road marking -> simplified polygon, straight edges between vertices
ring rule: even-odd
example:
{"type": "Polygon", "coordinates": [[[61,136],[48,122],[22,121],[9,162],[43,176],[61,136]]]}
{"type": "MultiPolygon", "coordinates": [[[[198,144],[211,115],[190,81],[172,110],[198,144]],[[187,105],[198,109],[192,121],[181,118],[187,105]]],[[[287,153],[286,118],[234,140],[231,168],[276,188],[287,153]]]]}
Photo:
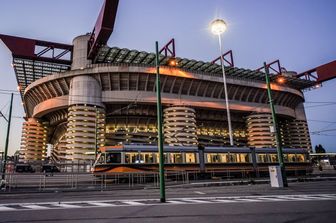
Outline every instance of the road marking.
{"type": "Polygon", "coordinates": [[[269,197],[261,197],[257,199],[261,200],[274,201],[285,201],[287,200],[279,198],[271,197],[273,198],[269,197]]]}
{"type": "Polygon", "coordinates": [[[180,200],[188,202],[197,203],[207,203],[212,202],[210,200],[206,201],[202,200],[197,200],[197,197],[196,199],[190,198],[188,199],[180,199],[180,200]]]}
{"type": "Polygon", "coordinates": [[[109,200],[87,201],[76,201],[59,203],[55,202],[27,203],[20,203],[0,204],[0,212],[21,211],[26,211],[56,209],[90,208],[111,207],[135,206],[152,205],[191,205],[204,204],[235,203],[266,202],[279,202],[302,201],[332,200],[336,200],[336,194],[308,194],[304,195],[274,195],[252,196],[244,196],[222,197],[203,197],[175,198],[167,199],[167,203],[162,203],[157,199],[145,199],[123,200],[109,200]]]}
{"type": "Polygon", "coordinates": [[[100,202],[88,202],[88,204],[91,204],[97,206],[106,207],[117,206],[115,204],[100,202]]]}
{"type": "Polygon", "coordinates": [[[22,207],[36,210],[51,209],[47,207],[34,204],[30,204],[32,205],[22,205],[22,207]]]}
{"type": "Polygon", "coordinates": [[[77,205],[62,203],[53,203],[52,205],[56,207],[67,208],[79,208],[82,206],[77,205]]]}
{"type": "Polygon", "coordinates": [[[4,206],[0,206],[0,211],[12,211],[17,209],[13,208],[12,208],[4,206]]]}
{"type": "Polygon", "coordinates": [[[176,204],[188,204],[188,202],[184,201],[185,202],[181,201],[173,200],[168,200],[167,203],[176,204]]]}
{"type": "Polygon", "coordinates": [[[238,199],[234,199],[235,201],[239,201],[254,202],[261,202],[261,200],[255,199],[243,198],[239,198],[238,199]]]}
{"type": "Polygon", "coordinates": [[[213,201],[221,203],[233,203],[238,201],[231,199],[225,199],[227,200],[223,199],[216,199],[213,201]]]}
{"type": "Polygon", "coordinates": [[[203,195],[206,194],[206,193],[198,191],[194,191],[194,193],[203,195]]]}

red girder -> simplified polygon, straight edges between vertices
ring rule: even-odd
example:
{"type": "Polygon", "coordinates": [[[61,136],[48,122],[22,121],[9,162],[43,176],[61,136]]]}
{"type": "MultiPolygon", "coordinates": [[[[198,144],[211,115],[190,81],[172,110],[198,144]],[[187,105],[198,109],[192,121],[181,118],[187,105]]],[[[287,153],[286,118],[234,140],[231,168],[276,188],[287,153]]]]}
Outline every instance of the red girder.
{"type": "MultiPolygon", "coordinates": [[[[226,62],[229,68],[230,67],[234,67],[233,53],[232,50],[230,50],[228,51],[222,55],[224,62],[224,63],[226,62]],[[228,59],[225,57],[229,57],[228,59]]],[[[219,57],[212,61],[211,63],[214,63],[212,64],[216,63],[216,62],[221,60],[221,56],[219,56],[219,57]]]]}
{"type": "Polygon", "coordinates": [[[35,60],[54,63],[62,64],[66,64],[70,65],[71,63],[72,54],[73,46],[65,44],[58,43],[26,38],[12,36],[0,34],[0,38],[9,49],[12,53],[13,57],[18,57],[18,58],[35,60]],[[70,53],[69,59],[60,59],[64,56],[69,53],[70,53]],[[47,57],[46,53],[52,50],[52,55],[47,57]],[[42,49],[36,53],[37,47],[42,47],[42,49]],[[56,50],[61,50],[55,55],[56,50]]]}
{"type": "Polygon", "coordinates": [[[159,54],[163,52],[165,53],[163,54],[167,57],[168,56],[174,57],[176,56],[175,49],[175,41],[173,37],[168,43],[164,46],[163,47],[159,52],[159,54]]]}
{"type": "MultiPolygon", "coordinates": [[[[282,73],[281,68],[280,61],[278,60],[276,60],[272,62],[265,65],[269,68],[269,69],[275,72],[275,74],[281,75],[280,74],[282,73]],[[274,64],[278,65],[274,68],[272,65],[274,65],[274,64]]],[[[264,66],[261,67],[257,69],[256,70],[256,71],[260,71],[260,70],[264,69],[264,66]]]]}
{"type": "Polygon", "coordinates": [[[111,35],[113,30],[116,17],[119,0],[105,0],[96,22],[95,26],[92,32],[90,39],[88,43],[88,57],[89,59],[93,59],[96,55],[100,46],[102,45],[106,45],[108,40],[111,35]]]}
{"type": "Polygon", "coordinates": [[[320,83],[336,78],[336,60],[333,61],[328,63],[309,70],[299,74],[295,77],[299,78],[303,78],[302,77],[307,80],[311,80],[320,83]]]}

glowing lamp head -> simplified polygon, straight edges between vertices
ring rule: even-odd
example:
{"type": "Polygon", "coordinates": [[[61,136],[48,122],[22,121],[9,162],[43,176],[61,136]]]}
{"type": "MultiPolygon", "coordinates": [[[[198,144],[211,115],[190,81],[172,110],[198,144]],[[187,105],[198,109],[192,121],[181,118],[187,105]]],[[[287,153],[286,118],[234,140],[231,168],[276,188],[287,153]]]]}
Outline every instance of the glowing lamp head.
{"type": "Polygon", "coordinates": [[[173,58],[169,60],[168,64],[171,66],[177,66],[178,64],[176,60],[176,59],[173,58]]]}
{"type": "Polygon", "coordinates": [[[219,35],[226,31],[227,27],[227,25],[224,21],[224,20],[221,19],[217,19],[212,22],[211,23],[211,30],[213,34],[218,35],[219,35]]]}
{"type": "Polygon", "coordinates": [[[278,83],[281,84],[285,83],[285,78],[283,77],[278,77],[277,80],[278,83]]]}

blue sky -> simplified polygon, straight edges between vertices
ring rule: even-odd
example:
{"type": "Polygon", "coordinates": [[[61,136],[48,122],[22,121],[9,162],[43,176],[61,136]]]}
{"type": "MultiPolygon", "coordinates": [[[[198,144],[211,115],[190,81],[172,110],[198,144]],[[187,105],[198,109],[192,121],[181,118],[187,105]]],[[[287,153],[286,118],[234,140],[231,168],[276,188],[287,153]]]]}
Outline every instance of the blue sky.
{"type": "MultiPolygon", "coordinates": [[[[215,37],[209,32],[208,25],[215,18],[219,17],[225,19],[229,26],[223,38],[224,50],[232,49],[234,53],[235,66],[240,67],[254,69],[261,66],[264,61],[269,62],[279,58],[285,69],[301,72],[336,59],[336,31],[335,27],[336,15],[336,1],[332,0],[222,0],[143,0],[139,1],[131,0],[120,0],[115,28],[108,45],[148,51],[154,51],[154,43],[157,39],[161,45],[174,36],[176,43],[177,56],[191,58],[198,60],[209,61],[218,56],[218,44],[215,37]]],[[[60,0],[56,1],[36,0],[2,0],[0,10],[0,33],[65,43],[71,43],[75,36],[91,32],[102,4],[103,0],[60,0]]],[[[335,90],[336,79],[323,84],[323,88],[305,92],[307,117],[309,121],[310,132],[332,129],[336,129],[336,97],[335,90]],[[328,105],[316,102],[333,102],[328,105]]],[[[0,42],[0,90],[15,90],[17,85],[14,72],[11,66],[11,54],[4,45],[0,42]]],[[[11,155],[20,145],[21,128],[23,112],[20,97],[15,95],[14,116],[11,134],[10,149],[11,155]]],[[[311,135],[313,145],[322,144],[329,151],[336,151],[336,131],[322,132],[327,135],[311,135]]],[[[0,150],[3,150],[5,142],[6,122],[0,118],[0,150]]],[[[8,112],[9,95],[0,93],[0,108],[4,113],[8,112]]]]}

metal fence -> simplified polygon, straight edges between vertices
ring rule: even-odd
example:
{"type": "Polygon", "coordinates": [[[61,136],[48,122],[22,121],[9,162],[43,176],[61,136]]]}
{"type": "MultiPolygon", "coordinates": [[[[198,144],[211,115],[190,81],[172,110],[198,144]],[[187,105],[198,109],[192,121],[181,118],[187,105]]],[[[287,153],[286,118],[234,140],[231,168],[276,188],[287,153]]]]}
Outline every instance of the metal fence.
{"type": "MultiPolygon", "coordinates": [[[[96,174],[75,172],[77,173],[70,173],[62,172],[52,174],[35,173],[31,174],[27,173],[7,173],[5,178],[6,182],[6,186],[3,190],[11,192],[18,191],[60,191],[83,190],[91,190],[95,191],[104,190],[122,189],[143,188],[159,188],[159,172],[143,172],[121,173],[117,172],[113,173],[102,173],[96,174]]],[[[165,176],[166,186],[173,186],[187,184],[194,182],[205,181],[227,181],[235,179],[254,179],[258,177],[268,178],[268,171],[265,171],[265,168],[257,168],[255,172],[251,173],[251,171],[247,169],[242,168],[232,170],[228,169],[224,171],[219,171],[215,169],[209,169],[205,172],[195,171],[166,171],[165,176]]],[[[293,176],[301,176],[310,171],[309,168],[305,171],[301,169],[296,169],[294,168],[290,170],[293,176]]]]}

